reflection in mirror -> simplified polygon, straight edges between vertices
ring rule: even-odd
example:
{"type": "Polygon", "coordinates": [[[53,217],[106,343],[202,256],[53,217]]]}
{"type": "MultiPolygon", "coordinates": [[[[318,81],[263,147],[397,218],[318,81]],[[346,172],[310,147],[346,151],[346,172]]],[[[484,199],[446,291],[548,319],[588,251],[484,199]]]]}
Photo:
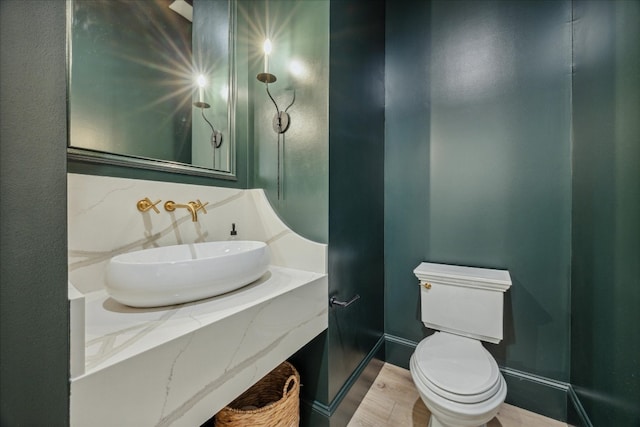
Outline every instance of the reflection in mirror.
{"type": "Polygon", "coordinates": [[[234,116],[235,85],[233,67],[233,33],[235,25],[235,1],[224,0],[73,0],[70,4],[69,29],[70,50],[69,79],[69,154],[71,158],[200,175],[212,175],[229,179],[235,179],[234,116]]]}

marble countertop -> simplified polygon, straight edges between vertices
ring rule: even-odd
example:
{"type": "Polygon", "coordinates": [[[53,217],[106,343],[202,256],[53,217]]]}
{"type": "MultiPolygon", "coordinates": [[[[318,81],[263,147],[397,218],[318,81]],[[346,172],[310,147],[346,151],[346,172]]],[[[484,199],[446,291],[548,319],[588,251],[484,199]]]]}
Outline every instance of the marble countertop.
{"type": "Polygon", "coordinates": [[[85,295],[85,371],[83,376],[89,375],[190,333],[281,295],[303,285],[325,277],[323,274],[274,266],[270,266],[269,271],[259,280],[249,285],[230,293],[190,303],[156,308],[134,308],[123,305],[110,298],[104,290],[93,292],[85,295]]]}

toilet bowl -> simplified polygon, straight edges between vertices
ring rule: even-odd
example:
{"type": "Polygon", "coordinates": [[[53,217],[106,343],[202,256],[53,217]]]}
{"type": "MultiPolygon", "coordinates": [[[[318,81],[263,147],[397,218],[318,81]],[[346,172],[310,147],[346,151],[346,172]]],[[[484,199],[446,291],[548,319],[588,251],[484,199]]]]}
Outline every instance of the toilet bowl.
{"type": "Polygon", "coordinates": [[[481,340],[499,344],[502,338],[503,294],[512,285],[508,271],[455,266],[422,262],[414,271],[421,284],[421,317],[424,324],[436,332],[420,341],[410,360],[410,370],[412,378],[425,405],[431,412],[429,427],[482,427],[495,416],[506,397],[507,388],[496,361],[483,346],[481,340]]]}
{"type": "Polygon", "coordinates": [[[429,427],[473,427],[482,426],[496,415],[506,396],[506,384],[493,357],[484,349],[479,341],[472,339],[442,332],[437,332],[419,343],[410,361],[410,373],[423,401],[432,414],[429,427]]]}

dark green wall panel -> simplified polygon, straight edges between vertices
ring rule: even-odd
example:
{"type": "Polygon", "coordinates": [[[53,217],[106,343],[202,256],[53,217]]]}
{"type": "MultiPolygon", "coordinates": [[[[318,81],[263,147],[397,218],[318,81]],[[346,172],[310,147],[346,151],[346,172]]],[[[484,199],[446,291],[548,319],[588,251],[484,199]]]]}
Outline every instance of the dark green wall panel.
{"type": "Polygon", "coordinates": [[[547,378],[538,377],[510,369],[506,369],[501,372],[506,382],[508,392],[506,403],[564,422],[567,421],[567,407],[568,403],[567,390],[567,383],[551,381],[547,378]]]}
{"type": "Polygon", "coordinates": [[[69,400],[69,330],[67,289],[66,204],[66,81],[65,1],[32,2],[4,0],[0,3],[0,195],[0,353],[0,426],[68,426],[69,400]]]}
{"type": "Polygon", "coordinates": [[[386,19],[385,138],[385,330],[387,334],[419,341],[423,334],[424,327],[420,321],[420,308],[418,296],[418,281],[411,271],[425,258],[428,251],[429,222],[427,218],[429,206],[429,184],[430,156],[429,139],[431,122],[430,49],[430,32],[431,10],[429,2],[417,0],[411,2],[407,1],[401,9],[387,2],[386,19]]]}
{"type": "Polygon", "coordinates": [[[640,3],[636,1],[575,1],[574,6],[574,75],[573,222],[571,380],[576,393],[594,426],[640,426],[640,241],[640,76],[640,3]]]}
{"type": "Polygon", "coordinates": [[[417,280],[411,272],[421,260],[510,270],[514,285],[505,298],[505,340],[499,345],[487,345],[501,365],[563,381],[569,378],[570,167],[571,107],[571,10],[569,2],[436,1],[403,3],[404,7],[387,6],[386,217],[386,333],[419,342],[425,333],[420,322],[417,280]]]}
{"type": "Polygon", "coordinates": [[[330,24],[331,34],[330,51],[329,114],[329,293],[345,300],[358,293],[362,298],[346,309],[330,309],[328,342],[329,350],[329,400],[333,399],[345,382],[383,335],[384,243],[384,1],[348,1],[331,2],[330,24]]]}

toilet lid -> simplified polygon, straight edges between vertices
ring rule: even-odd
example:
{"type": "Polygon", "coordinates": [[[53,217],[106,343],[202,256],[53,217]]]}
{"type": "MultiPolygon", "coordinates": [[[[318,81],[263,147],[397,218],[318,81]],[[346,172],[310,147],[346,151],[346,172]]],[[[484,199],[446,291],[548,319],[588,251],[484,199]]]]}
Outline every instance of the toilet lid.
{"type": "Polygon", "coordinates": [[[495,394],[499,388],[501,378],[497,364],[489,352],[476,340],[447,333],[437,332],[419,343],[414,354],[416,368],[425,385],[434,392],[448,399],[463,403],[476,403],[487,399],[495,394]]]}

